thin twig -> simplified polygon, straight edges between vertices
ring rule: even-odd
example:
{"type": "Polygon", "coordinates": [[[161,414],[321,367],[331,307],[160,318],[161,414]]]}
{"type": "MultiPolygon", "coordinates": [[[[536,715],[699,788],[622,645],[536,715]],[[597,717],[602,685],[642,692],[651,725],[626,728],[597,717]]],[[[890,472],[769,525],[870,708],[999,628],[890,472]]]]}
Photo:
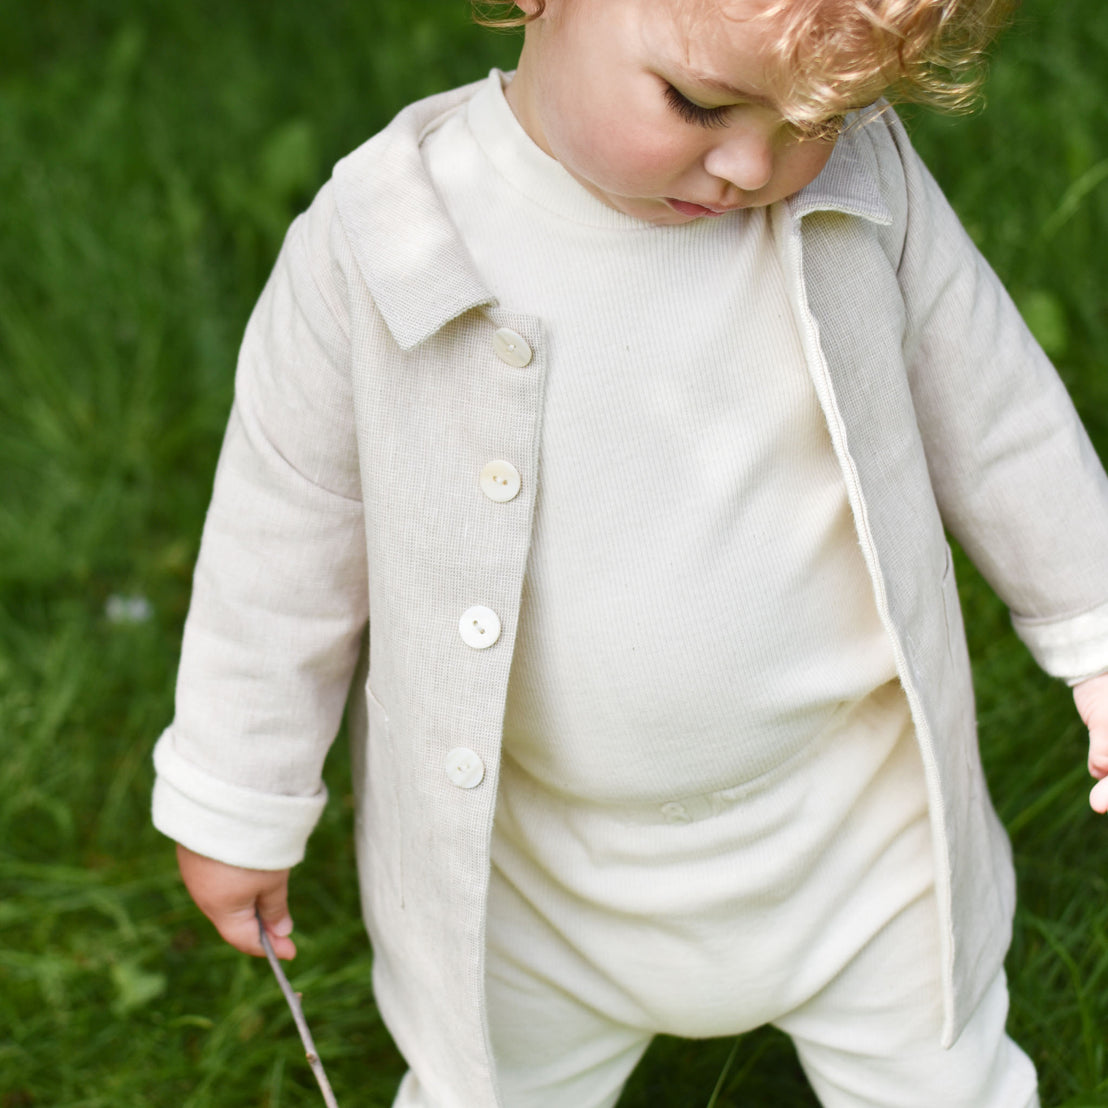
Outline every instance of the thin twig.
{"type": "Polygon", "coordinates": [[[280,965],[261,919],[260,914],[256,912],[259,928],[260,940],[268,961],[291,1011],[306,1053],[306,1057],[319,1085],[327,1108],[339,1108],[317,1052],[301,1006],[299,994],[295,993],[280,965]]]}

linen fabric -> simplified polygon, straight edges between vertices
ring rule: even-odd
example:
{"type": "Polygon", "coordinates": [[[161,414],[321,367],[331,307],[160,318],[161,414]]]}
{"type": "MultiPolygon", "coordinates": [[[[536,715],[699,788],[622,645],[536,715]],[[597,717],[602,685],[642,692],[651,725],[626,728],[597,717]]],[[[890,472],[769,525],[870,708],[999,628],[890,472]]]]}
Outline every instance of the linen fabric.
{"type": "Polygon", "coordinates": [[[1031,1060],[1004,1034],[1008,991],[1001,971],[951,1050],[939,1047],[942,1007],[940,933],[934,890],[926,791],[908,705],[897,680],[870,695],[808,747],[801,758],[710,800],[693,820],[673,827],[658,808],[555,802],[505,756],[493,843],[488,917],[487,994],[490,1031],[502,1102],[512,1108],[609,1108],[655,1032],[694,1038],[736,1035],[770,1023],[789,1034],[822,1104],[829,1108],[1020,1108],[1034,1102],[1036,1079],[1031,1060]]]}
{"type": "MultiPolygon", "coordinates": [[[[295,222],[247,330],[185,632],[175,718],[156,746],[155,825],[189,848],[233,864],[278,869],[298,861],[325,798],[318,773],[350,689],[360,879],[381,1014],[438,1108],[487,1108],[499,1104],[484,1003],[485,922],[503,719],[538,480],[546,356],[542,321],[500,305],[480,281],[421,164],[419,138],[477,91],[471,86],[411,105],[387,129],[340,163],[308,212],[295,222]],[[476,603],[499,614],[501,634],[493,647],[476,652],[459,639],[458,617],[476,603]],[[521,493],[506,504],[489,501],[477,484],[482,467],[496,458],[510,459],[522,477],[521,493]],[[459,746],[475,753],[485,771],[475,788],[452,785],[443,762],[459,746]],[[508,326],[535,352],[525,367],[498,358],[492,336],[508,326]]],[[[805,358],[841,470],[875,601],[911,711],[928,793],[943,994],[942,1041],[952,1044],[994,982],[1009,941],[1013,891],[1009,848],[988,799],[976,746],[972,686],[944,522],[1008,604],[1017,631],[1047,671],[1064,678],[1108,669],[1108,482],[1063,387],[915,154],[894,113],[846,132],[813,184],[768,212],[805,358]]]]}

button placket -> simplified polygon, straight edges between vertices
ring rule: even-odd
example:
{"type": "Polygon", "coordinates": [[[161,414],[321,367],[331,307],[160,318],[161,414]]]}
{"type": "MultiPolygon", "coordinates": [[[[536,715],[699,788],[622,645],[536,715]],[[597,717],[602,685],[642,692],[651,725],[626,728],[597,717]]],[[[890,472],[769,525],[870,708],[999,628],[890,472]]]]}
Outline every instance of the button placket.
{"type": "MultiPolygon", "coordinates": [[[[500,619],[493,610],[483,605],[473,605],[464,612],[459,621],[459,634],[465,644],[478,651],[496,644],[501,632],[500,619]]],[[[507,502],[519,494],[522,482],[518,469],[505,459],[494,459],[484,466],[479,477],[479,487],[490,500],[499,503],[507,502]]],[[[469,747],[455,747],[448,752],[444,765],[445,774],[449,782],[458,788],[471,789],[479,785],[485,776],[485,766],[479,755],[469,747]]],[[[495,354],[504,362],[516,368],[526,367],[532,359],[534,351],[522,336],[508,328],[500,328],[494,333],[492,343],[495,354]]]]}

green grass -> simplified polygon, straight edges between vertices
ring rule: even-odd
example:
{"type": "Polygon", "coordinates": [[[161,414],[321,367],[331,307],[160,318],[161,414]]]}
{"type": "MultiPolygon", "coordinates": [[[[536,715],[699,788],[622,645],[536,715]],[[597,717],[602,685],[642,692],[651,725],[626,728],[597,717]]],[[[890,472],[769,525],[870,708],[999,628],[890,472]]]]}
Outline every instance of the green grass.
{"type": "MultiPolygon", "coordinates": [[[[270,971],[222,946],[177,884],[170,846],[148,826],[151,745],[171,714],[173,673],[193,560],[227,407],[237,340],[290,217],[307,202],[332,163],[413,98],[512,63],[513,39],[470,28],[466,4],[284,0],[283,4],[112,0],[12,0],[0,42],[0,869],[0,1106],[290,1107],[321,1104],[270,971]],[[105,605],[116,595],[147,597],[153,618],[137,625],[110,622],[105,605]]],[[[1102,0],[1029,0],[1000,48],[985,113],[958,121],[911,113],[918,144],[1059,365],[1103,454],[1108,450],[1108,337],[1104,253],[1108,224],[1108,8],[1102,0]]],[[[976,668],[983,748],[997,805],[1013,834],[1022,901],[1011,959],[1012,1031],[1041,1068],[1044,1104],[1057,1108],[1108,1105],[1108,826],[1086,811],[1083,737],[1067,691],[1038,674],[1008,628],[1003,611],[964,562],[960,573],[976,668]]],[[[339,744],[327,769],[334,800],[293,883],[300,952],[293,976],[342,1105],[386,1106],[403,1067],[380,1024],[369,988],[370,953],[356,912],[345,752],[339,744]]],[[[649,1052],[622,1103],[677,1108],[707,1104],[733,1044],[660,1041],[649,1052]]],[[[715,1103],[796,1108],[813,1103],[785,1038],[768,1031],[743,1038],[715,1103]]]]}

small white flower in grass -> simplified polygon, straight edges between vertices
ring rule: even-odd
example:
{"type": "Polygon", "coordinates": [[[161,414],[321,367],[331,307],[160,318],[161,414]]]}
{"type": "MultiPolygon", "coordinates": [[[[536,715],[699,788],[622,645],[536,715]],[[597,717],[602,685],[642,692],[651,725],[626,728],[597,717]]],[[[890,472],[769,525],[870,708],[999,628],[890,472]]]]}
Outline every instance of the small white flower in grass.
{"type": "Polygon", "coordinates": [[[105,606],[105,616],[110,623],[117,624],[138,624],[147,622],[153,617],[153,609],[148,599],[141,595],[134,595],[112,594],[107,599],[105,606]]]}

